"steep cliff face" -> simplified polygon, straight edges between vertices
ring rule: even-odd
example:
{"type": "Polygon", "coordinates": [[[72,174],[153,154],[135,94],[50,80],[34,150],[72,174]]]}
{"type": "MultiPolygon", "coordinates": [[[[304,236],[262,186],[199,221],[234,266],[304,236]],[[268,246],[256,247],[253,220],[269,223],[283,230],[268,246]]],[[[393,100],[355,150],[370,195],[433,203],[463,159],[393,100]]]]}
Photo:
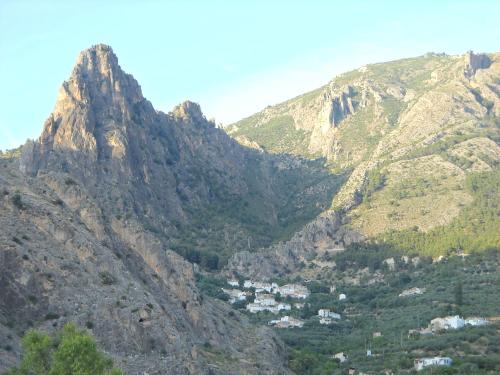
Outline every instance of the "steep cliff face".
{"type": "Polygon", "coordinates": [[[322,264],[318,260],[325,256],[329,257],[339,251],[343,251],[347,245],[363,240],[362,234],[344,227],[343,215],[339,212],[329,210],[320,215],[295,233],[291,240],[280,242],[256,252],[241,251],[231,257],[225,269],[226,273],[230,275],[242,275],[257,280],[268,280],[278,277],[289,277],[295,273],[305,274],[305,267],[309,266],[312,277],[317,277],[318,268],[325,266],[332,266],[332,264],[322,264]]]}
{"type": "MultiPolygon", "coordinates": [[[[214,301],[201,295],[195,285],[194,267],[177,254],[164,248],[159,241],[140,227],[113,227],[119,234],[109,234],[96,222],[91,228],[82,222],[81,215],[60,198],[59,194],[41,179],[27,177],[17,171],[17,160],[1,159],[0,183],[2,194],[0,201],[0,240],[2,244],[0,263],[0,338],[4,344],[0,350],[0,370],[12,367],[20,359],[20,336],[29,328],[51,330],[71,321],[89,329],[102,347],[127,374],[182,374],[237,373],[258,374],[263,371],[278,374],[286,373],[284,348],[269,330],[254,328],[242,317],[220,301],[214,301]]],[[[99,204],[79,188],[74,194],[90,201],[87,207],[99,204]]]]}
{"type": "Polygon", "coordinates": [[[164,245],[173,248],[191,260],[216,269],[218,257],[223,259],[238,249],[268,245],[295,227],[302,225],[326,207],[336,188],[335,179],[319,164],[284,156],[272,157],[240,145],[206,119],[197,104],[189,102],[181,104],[168,114],[157,112],[143,96],[137,81],[121,70],[116,57],[108,46],[99,45],[80,54],[71,78],[62,85],[54,111],[46,122],[40,139],[24,146],[20,167],[23,172],[44,180],[78,211],[86,225],[93,227],[97,221],[100,227],[117,235],[122,232],[121,228],[141,226],[158,237],[164,245]],[[86,194],[98,200],[97,209],[89,207],[89,200],[78,196],[78,187],[83,187],[86,194]],[[76,183],[68,185],[68,177],[76,183]],[[294,208],[306,208],[296,212],[294,208]]]}
{"type": "Polygon", "coordinates": [[[139,85],[132,77],[121,70],[116,57],[108,46],[99,45],[80,54],[71,78],[62,85],[54,111],[46,122],[42,134],[37,142],[28,144],[21,160],[21,170],[40,177],[61,172],[69,175],[84,186],[92,195],[99,196],[104,204],[112,204],[115,215],[145,214],[159,218],[164,216],[157,225],[171,226],[167,219],[175,216],[182,222],[187,218],[180,199],[183,194],[193,204],[207,204],[211,197],[210,187],[218,183],[226,185],[228,193],[240,194],[245,192],[246,187],[241,177],[245,153],[204,118],[198,105],[193,103],[184,103],[169,114],[158,113],[142,95],[139,85]],[[193,169],[204,164],[213,175],[211,181],[203,181],[203,174],[195,177],[193,169]],[[218,158],[225,153],[227,158],[218,158]]]}
{"type": "MultiPolygon", "coordinates": [[[[286,196],[274,190],[281,182],[271,173],[281,167],[281,175],[301,170],[301,163],[267,158],[256,151],[244,148],[206,120],[197,104],[188,102],[181,104],[168,114],[157,112],[143,96],[140,87],[132,77],[122,71],[110,47],[97,45],[81,53],[71,76],[62,86],[53,112],[45,124],[40,138],[25,145],[20,157],[2,158],[0,213],[2,251],[0,266],[0,338],[13,350],[0,356],[0,369],[9,367],[19,358],[19,336],[29,327],[52,329],[68,321],[75,321],[91,330],[105,350],[130,374],[269,373],[287,373],[284,348],[268,328],[252,328],[245,319],[220,302],[201,296],[195,285],[195,266],[169,248],[185,236],[193,235],[202,242],[219,231],[216,223],[203,221],[205,212],[224,201],[229,205],[248,196],[268,202],[285,200],[286,196]],[[248,175],[249,163],[255,167],[257,175],[248,175]]],[[[266,204],[256,215],[271,224],[278,222],[279,204],[266,204]]],[[[208,268],[217,267],[217,258],[205,257],[192,260],[208,268]]],[[[205,255],[204,248],[196,254],[183,253],[184,257],[205,255]]],[[[214,211],[211,218],[220,218],[225,212],[214,211]]],[[[321,194],[326,199],[329,195],[327,187],[321,194]]],[[[236,223],[245,216],[235,216],[236,223]]]]}

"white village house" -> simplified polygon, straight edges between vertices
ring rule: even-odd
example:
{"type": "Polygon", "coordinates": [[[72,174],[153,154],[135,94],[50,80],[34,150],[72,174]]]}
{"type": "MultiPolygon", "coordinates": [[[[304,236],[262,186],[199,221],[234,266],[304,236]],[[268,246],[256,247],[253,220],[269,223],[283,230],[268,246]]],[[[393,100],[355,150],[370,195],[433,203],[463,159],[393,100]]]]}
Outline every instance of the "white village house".
{"type": "Polygon", "coordinates": [[[303,327],[305,321],[288,316],[284,316],[277,320],[272,320],[267,324],[272,325],[273,325],[279,328],[303,327]]]}
{"type": "Polygon", "coordinates": [[[395,259],[391,257],[383,260],[382,263],[387,266],[390,271],[391,269],[391,271],[395,269],[395,259]]]}
{"type": "Polygon", "coordinates": [[[271,293],[275,293],[276,288],[278,288],[278,286],[276,283],[256,282],[255,282],[253,286],[255,289],[256,293],[260,293],[266,291],[264,292],[271,293]]]}
{"type": "Polygon", "coordinates": [[[256,294],[255,296],[254,303],[257,304],[265,306],[273,306],[277,304],[277,301],[276,301],[274,296],[270,294],[256,294]]]}
{"type": "Polygon", "coordinates": [[[319,322],[320,324],[325,325],[329,325],[333,323],[333,322],[332,318],[326,317],[320,317],[319,322]]]}
{"type": "Polygon", "coordinates": [[[470,317],[465,319],[465,325],[476,326],[482,326],[490,324],[490,322],[488,319],[481,317],[470,317]]]}
{"type": "Polygon", "coordinates": [[[243,287],[246,289],[248,289],[252,287],[253,287],[253,282],[250,280],[245,280],[244,283],[243,287]]]}
{"type": "Polygon", "coordinates": [[[282,303],[278,303],[274,305],[262,305],[254,303],[251,303],[246,306],[247,310],[252,313],[256,313],[262,311],[268,311],[275,314],[281,312],[279,311],[284,310],[288,311],[292,309],[290,304],[282,303]]]}
{"type": "Polygon", "coordinates": [[[330,309],[322,309],[318,310],[318,316],[324,318],[330,318],[337,319],[341,319],[341,318],[340,314],[334,312],[329,310],[330,309]]]}
{"type": "Polygon", "coordinates": [[[472,317],[464,319],[457,315],[454,316],[440,317],[431,320],[428,327],[419,329],[413,329],[409,330],[408,335],[409,337],[415,335],[426,335],[433,334],[437,332],[442,331],[453,329],[460,329],[466,326],[483,326],[488,324],[491,322],[487,319],[482,317],[472,317]]]}
{"type": "Polygon", "coordinates": [[[339,294],[339,298],[338,296],[339,301],[341,300],[345,300],[347,298],[346,294],[343,293],[339,294]]]}
{"type": "Polygon", "coordinates": [[[430,358],[425,358],[415,359],[414,362],[414,366],[417,371],[420,371],[427,367],[432,366],[450,366],[452,363],[452,359],[448,357],[432,357],[430,358]]]}
{"type": "Polygon", "coordinates": [[[439,318],[432,319],[429,325],[432,331],[439,331],[451,329],[456,329],[463,328],[465,324],[465,320],[457,315],[455,316],[450,316],[439,318]]]}
{"type": "Polygon", "coordinates": [[[256,293],[260,293],[264,292],[271,293],[276,293],[278,286],[276,283],[271,283],[256,281],[249,280],[245,280],[243,286],[245,289],[255,288],[256,293]]]}
{"type": "Polygon", "coordinates": [[[426,288],[421,288],[415,287],[402,291],[399,295],[399,297],[406,297],[410,296],[419,295],[423,294],[426,290],[426,288]]]}
{"type": "Polygon", "coordinates": [[[286,285],[279,287],[278,287],[276,292],[278,292],[284,297],[291,296],[289,297],[303,299],[307,298],[310,294],[309,290],[304,286],[299,284],[286,284],[286,285]]]}
{"type": "Polygon", "coordinates": [[[239,287],[239,281],[235,279],[229,279],[228,281],[227,279],[227,284],[234,287],[239,287]]]}
{"type": "Polygon", "coordinates": [[[348,355],[343,352],[338,352],[340,353],[336,353],[333,357],[335,359],[337,359],[342,363],[346,362],[348,359],[348,355]]]}

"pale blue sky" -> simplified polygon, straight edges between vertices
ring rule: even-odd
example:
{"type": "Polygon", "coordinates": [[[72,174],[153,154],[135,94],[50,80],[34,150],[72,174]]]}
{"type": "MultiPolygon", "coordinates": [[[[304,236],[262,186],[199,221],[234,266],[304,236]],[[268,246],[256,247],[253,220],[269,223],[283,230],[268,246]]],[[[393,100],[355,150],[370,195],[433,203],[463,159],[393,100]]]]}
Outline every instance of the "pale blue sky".
{"type": "Polygon", "coordinates": [[[270,104],[274,104],[320,86],[337,74],[369,63],[419,55],[429,51],[459,54],[469,50],[491,52],[500,50],[500,0],[443,1],[305,1],[136,1],[0,0],[0,149],[11,148],[39,135],[44,121],[52,110],[60,83],[69,76],[79,51],[97,43],[110,44],[118,56],[121,66],[139,81],[145,95],[157,109],[168,111],[176,104],[187,99],[199,102],[207,116],[225,124],[249,115],[270,104]]]}

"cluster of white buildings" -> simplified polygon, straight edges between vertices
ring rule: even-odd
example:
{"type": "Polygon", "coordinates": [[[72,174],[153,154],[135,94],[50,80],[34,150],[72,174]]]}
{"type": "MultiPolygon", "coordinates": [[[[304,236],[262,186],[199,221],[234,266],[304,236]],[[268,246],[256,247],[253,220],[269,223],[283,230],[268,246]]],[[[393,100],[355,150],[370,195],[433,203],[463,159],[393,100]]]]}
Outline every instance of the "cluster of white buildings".
{"type": "MultiPolygon", "coordinates": [[[[245,300],[253,293],[247,290],[252,288],[255,290],[255,298],[254,302],[247,305],[247,310],[253,313],[261,311],[268,311],[276,313],[282,310],[290,310],[292,306],[288,303],[276,302],[275,295],[279,293],[282,297],[289,297],[299,299],[306,299],[310,294],[309,290],[305,286],[298,284],[287,284],[281,287],[276,283],[271,283],[248,280],[243,281],[243,288],[248,291],[237,289],[228,289],[222,288],[224,292],[229,295],[231,304],[240,301],[245,300]]],[[[226,281],[232,288],[240,288],[239,280],[231,279],[226,281]]],[[[304,304],[299,303],[295,304],[295,308],[303,308],[304,304]]]]}
{"type": "Polygon", "coordinates": [[[405,297],[418,295],[422,295],[426,290],[426,288],[421,288],[415,287],[413,288],[407,289],[403,291],[399,294],[399,297],[405,297]]]}
{"type": "Polygon", "coordinates": [[[471,317],[464,319],[457,315],[454,316],[440,317],[431,320],[428,326],[424,328],[417,330],[413,329],[409,331],[409,336],[414,334],[427,335],[431,335],[435,333],[440,331],[461,329],[467,326],[482,326],[487,325],[490,323],[488,319],[481,317],[471,317]]]}
{"type": "Polygon", "coordinates": [[[274,313],[278,313],[283,310],[287,311],[291,310],[291,305],[287,303],[277,302],[275,299],[274,295],[270,294],[256,294],[255,298],[253,303],[249,303],[246,307],[247,310],[252,313],[256,313],[262,311],[268,311],[274,313]]]}
{"type": "Polygon", "coordinates": [[[432,366],[450,366],[452,363],[452,359],[448,357],[428,357],[430,358],[425,358],[415,359],[414,362],[414,366],[417,371],[420,371],[427,367],[432,366]]]}
{"type": "Polygon", "coordinates": [[[267,324],[276,326],[278,328],[282,328],[303,327],[305,321],[288,316],[284,316],[277,320],[272,320],[267,324]]]}
{"type": "Polygon", "coordinates": [[[310,294],[309,290],[305,286],[298,284],[287,284],[280,287],[277,283],[269,283],[249,280],[245,280],[243,284],[243,288],[247,289],[254,288],[256,293],[268,293],[275,294],[279,293],[283,297],[288,297],[300,299],[306,299],[310,294]]]}
{"type": "Polygon", "coordinates": [[[340,314],[334,312],[329,310],[330,309],[321,309],[319,310],[318,311],[319,323],[321,324],[328,325],[332,323],[333,319],[340,320],[341,318],[340,314]]]}
{"type": "MultiPolygon", "coordinates": [[[[234,303],[245,300],[252,295],[251,288],[255,289],[255,298],[253,302],[248,304],[246,308],[249,312],[254,313],[262,311],[268,311],[274,313],[278,313],[281,311],[289,311],[293,306],[289,303],[279,302],[275,300],[278,293],[283,297],[289,297],[297,299],[305,299],[311,294],[306,287],[299,284],[288,284],[280,286],[276,283],[270,283],[257,281],[247,280],[243,282],[243,290],[237,289],[240,285],[239,280],[231,279],[226,282],[235,289],[230,289],[222,288],[223,292],[229,295],[229,302],[234,303]]],[[[293,305],[298,309],[304,308],[304,303],[297,303],[293,305]]]]}
{"type": "MultiPolygon", "coordinates": [[[[227,282],[233,289],[222,288],[223,292],[229,296],[229,302],[234,303],[247,300],[252,294],[251,288],[255,290],[255,296],[254,300],[246,305],[246,309],[251,313],[256,313],[266,311],[276,314],[282,311],[291,311],[292,304],[275,300],[278,293],[283,298],[306,299],[310,294],[308,288],[299,284],[288,284],[280,286],[276,283],[272,283],[248,280],[244,280],[242,287],[245,290],[238,289],[240,286],[240,281],[233,279],[227,280],[227,282]]],[[[299,327],[303,327],[304,321],[289,316],[285,316],[277,320],[271,320],[269,324],[280,328],[299,327]]],[[[332,324],[334,320],[341,320],[341,315],[328,309],[318,309],[319,324],[327,325],[332,324]]],[[[295,302],[293,308],[300,309],[304,308],[304,303],[295,302]]],[[[343,300],[347,298],[345,294],[339,293],[339,300],[343,300]]],[[[335,292],[335,287],[332,286],[330,292],[335,292]]]]}
{"type": "Polygon", "coordinates": [[[258,282],[260,281],[245,280],[243,284],[243,288],[247,289],[254,288],[256,293],[260,293],[265,292],[270,293],[279,288],[278,284],[276,283],[258,282]]]}
{"type": "Polygon", "coordinates": [[[231,280],[227,280],[227,283],[231,286],[237,288],[239,287],[239,281],[235,279],[229,279],[231,280]]]}
{"type": "Polygon", "coordinates": [[[472,317],[464,319],[457,315],[453,316],[449,316],[441,318],[436,318],[430,321],[429,327],[433,332],[452,329],[459,329],[465,326],[483,326],[489,324],[489,322],[487,319],[480,317],[472,317]]]}

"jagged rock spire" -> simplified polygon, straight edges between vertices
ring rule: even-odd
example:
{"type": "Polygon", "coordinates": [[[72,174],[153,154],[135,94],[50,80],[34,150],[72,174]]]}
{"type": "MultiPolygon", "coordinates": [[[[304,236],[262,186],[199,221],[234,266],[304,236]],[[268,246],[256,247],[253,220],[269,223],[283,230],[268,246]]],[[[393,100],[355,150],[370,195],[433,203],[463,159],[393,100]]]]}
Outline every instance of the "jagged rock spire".
{"type": "Polygon", "coordinates": [[[99,44],[80,52],[70,77],[61,86],[53,111],[45,122],[41,136],[37,141],[26,144],[20,167],[24,173],[35,175],[50,164],[52,167],[64,165],[81,170],[86,176],[94,174],[97,161],[104,162],[117,159],[124,160],[130,153],[130,142],[137,143],[137,139],[144,135],[143,130],[150,126],[157,128],[166,121],[172,121],[199,126],[213,124],[207,121],[200,108],[199,104],[187,101],[175,107],[169,116],[165,116],[156,111],[148,100],[144,98],[139,84],[133,77],[122,70],[111,47],[103,44],[99,44]]]}
{"type": "Polygon", "coordinates": [[[111,116],[120,121],[130,117],[130,107],[134,104],[144,100],[139,84],[131,75],[124,73],[118,63],[118,59],[109,45],[98,44],[81,52],[70,77],[61,87],[55,108],[53,113],[56,117],[77,106],[81,107],[90,105],[97,109],[104,110],[106,114],[111,116]]]}
{"type": "Polygon", "coordinates": [[[130,75],[124,72],[118,63],[118,59],[110,46],[99,44],[80,52],[70,77],[61,85],[53,111],[45,122],[42,133],[38,141],[26,146],[26,153],[21,168],[25,173],[36,174],[39,168],[45,165],[52,151],[75,152],[85,154],[84,161],[90,163],[95,162],[105,147],[108,152],[124,154],[127,142],[126,128],[135,122],[133,118],[139,113],[142,118],[150,119],[154,117],[156,112],[148,101],[144,99],[138,82],[130,75]]]}

